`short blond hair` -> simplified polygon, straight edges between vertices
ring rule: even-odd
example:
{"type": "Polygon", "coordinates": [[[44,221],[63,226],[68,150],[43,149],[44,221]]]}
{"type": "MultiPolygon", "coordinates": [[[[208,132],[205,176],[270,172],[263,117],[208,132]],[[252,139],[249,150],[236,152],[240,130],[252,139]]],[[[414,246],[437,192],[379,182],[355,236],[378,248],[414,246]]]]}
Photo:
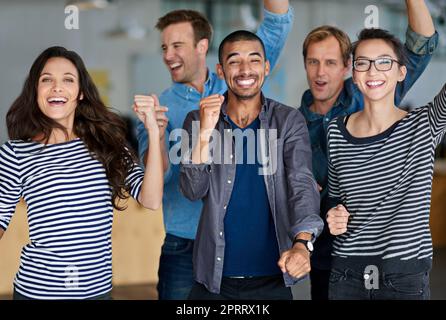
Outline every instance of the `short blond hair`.
{"type": "Polygon", "coordinates": [[[346,33],[341,30],[337,28],[332,26],[324,25],[314,29],[309,33],[305,39],[303,46],[303,52],[304,60],[306,60],[309,45],[313,43],[322,41],[332,36],[337,40],[340,46],[344,66],[348,66],[349,60],[351,56],[352,49],[352,45],[349,37],[346,33]]]}

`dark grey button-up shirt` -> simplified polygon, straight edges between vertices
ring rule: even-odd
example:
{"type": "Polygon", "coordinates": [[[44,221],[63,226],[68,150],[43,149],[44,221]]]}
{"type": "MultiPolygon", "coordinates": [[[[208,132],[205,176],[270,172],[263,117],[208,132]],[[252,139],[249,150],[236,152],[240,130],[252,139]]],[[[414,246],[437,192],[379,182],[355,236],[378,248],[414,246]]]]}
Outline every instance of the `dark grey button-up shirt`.
{"type": "MultiPolygon", "coordinates": [[[[292,241],[297,234],[303,232],[312,233],[314,239],[323,229],[323,222],[319,215],[319,192],[312,174],[311,147],[306,123],[300,111],[266,98],[262,96],[262,107],[259,117],[264,134],[259,145],[263,155],[262,163],[268,163],[263,174],[276,231],[276,236],[281,253],[291,248],[292,241]]],[[[204,203],[194,247],[194,274],[196,281],[205,285],[210,292],[219,293],[223,271],[225,243],[224,219],[227,205],[230,200],[236,168],[235,158],[232,153],[234,149],[234,140],[231,135],[232,130],[226,111],[227,95],[216,128],[223,140],[218,140],[216,150],[221,150],[222,155],[220,163],[215,157],[209,164],[191,164],[190,154],[183,159],[180,170],[180,188],[184,195],[191,200],[202,199],[204,203]],[[231,147],[226,153],[228,142],[231,147]]],[[[199,110],[188,113],[183,127],[189,134],[191,143],[198,134],[198,130],[192,130],[193,126],[200,128],[195,121],[199,121],[199,110]]],[[[284,273],[284,281],[287,286],[293,285],[297,280],[284,273]]]]}

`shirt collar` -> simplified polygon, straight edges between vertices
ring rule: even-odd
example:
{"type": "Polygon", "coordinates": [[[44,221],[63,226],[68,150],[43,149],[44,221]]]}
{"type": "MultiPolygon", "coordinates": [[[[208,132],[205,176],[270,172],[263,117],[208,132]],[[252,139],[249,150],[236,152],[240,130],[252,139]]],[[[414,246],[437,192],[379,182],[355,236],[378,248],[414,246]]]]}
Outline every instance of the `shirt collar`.
{"type": "Polygon", "coordinates": [[[189,85],[183,84],[185,83],[174,82],[172,84],[174,92],[181,96],[184,97],[193,93],[197,94],[201,96],[205,96],[208,95],[209,89],[215,81],[217,76],[215,73],[209,71],[209,67],[207,70],[207,79],[204,84],[203,93],[203,94],[199,93],[195,88],[189,85]]]}
{"type": "MultiPolygon", "coordinates": [[[[261,121],[267,119],[267,114],[269,110],[268,101],[265,97],[262,91],[261,94],[261,103],[262,105],[261,110],[259,114],[259,118],[261,121]]],[[[223,116],[224,119],[228,121],[227,107],[228,97],[228,91],[227,91],[223,94],[225,98],[221,108],[221,112],[223,116]]]]}
{"type": "MultiPolygon", "coordinates": [[[[314,98],[312,94],[310,88],[304,92],[302,97],[301,104],[301,111],[305,117],[309,121],[314,121],[319,119],[323,116],[310,110],[311,105],[313,104],[314,98]]],[[[342,90],[337,99],[333,105],[329,113],[334,109],[339,107],[343,109],[347,109],[350,105],[352,100],[352,92],[351,94],[352,88],[344,81],[344,86],[342,90]]]]}

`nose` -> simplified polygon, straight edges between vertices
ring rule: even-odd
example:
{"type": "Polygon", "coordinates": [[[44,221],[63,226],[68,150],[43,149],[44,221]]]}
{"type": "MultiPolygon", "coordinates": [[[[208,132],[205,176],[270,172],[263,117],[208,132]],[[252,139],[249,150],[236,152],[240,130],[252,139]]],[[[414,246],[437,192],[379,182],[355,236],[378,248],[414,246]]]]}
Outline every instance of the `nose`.
{"type": "Polygon", "coordinates": [[[165,49],[163,55],[164,55],[164,59],[165,61],[169,61],[172,60],[172,59],[174,55],[174,51],[173,49],[168,47],[168,48],[165,49]]]}
{"type": "Polygon", "coordinates": [[[317,74],[318,76],[322,76],[325,75],[325,67],[323,63],[319,63],[318,66],[317,70],[317,74]]]}
{"type": "Polygon", "coordinates": [[[376,63],[372,62],[369,69],[367,73],[370,75],[373,75],[379,72],[376,68],[375,64],[376,63]]]}
{"type": "Polygon", "coordinates": [[[61,92],[63,90],[61,84],[61,82],[57,80],[56,80],[54,81],[53,82],[52,91],[55,92],[61,92]]]}
{"type": "Polygon", "coordinates": [[[249,73],[250,67],[249,69],[249,64],[247,62],[243,61],[241,61],[239,65],[240,73],[246,74],[249,73]]]}

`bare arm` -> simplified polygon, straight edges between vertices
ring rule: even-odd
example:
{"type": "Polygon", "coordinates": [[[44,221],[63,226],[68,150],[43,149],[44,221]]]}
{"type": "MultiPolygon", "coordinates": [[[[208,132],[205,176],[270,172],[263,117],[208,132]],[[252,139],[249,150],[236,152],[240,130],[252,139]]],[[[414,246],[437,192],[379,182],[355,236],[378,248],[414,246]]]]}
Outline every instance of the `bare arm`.
{"type": "MultiPolygon", "coordinates": [[[[167,154],[166,144],[161,141],[160,142],[161,153],[163,165],[163,170],[164,174],[168,169],[169,163],[168,152],[167,154]]],[[[143,158],[144,164],[147,164],[148,156],[148,149],[144,154],[144,160],[143,158]]]]}
{"type": "Polygon", "coordinates": [[[409,25],[412,30],[418,34],[426,37],[430,37],[435,34],[435,29],[433,21],[431,15],[425,2],[425,0],[406,0],[406,4],[407,8],[409,25]]]}
{"type": "Polygon", "coordinates": [[[0,239],[1,239],[4,233],[4,231],[1,227],[0,229],[0,239]]]}
{"type": "Polygon", "coordinates": [[[145,173],[138,201],[145,207],[154,210],[158,209],[161,205],[163,192],[163,168],[160,146],[165,143],[160,143],[159,132],[156,127],[154,130],[149,129],[149,143],[150,147],[146,153],[145,158],[145,173]]]}
{"type": "Polygon", "coordinates": [[[280,14],[284,14],[288,11],[289,5],[289,0],[264,0],[264,8],[269,11],[273,13],[280,14]]]}
{"type": "Polygon", "coordinates": [[[155,95],[147,96],[137,95],[134,99],[133,109],[138,117],[144,124],[149,138],[147,151],[144,157],[145,165],[145,170],[140,192],[138,196],[138,201],[145,207],[153,210],[157,209],[161,206],[163,191],[163,161],[161,153],[161,145],[165,143],[160,140],[160,131],[158,125],[156,112],[159,107],[159,103],[158,99],[155,95]]]}

